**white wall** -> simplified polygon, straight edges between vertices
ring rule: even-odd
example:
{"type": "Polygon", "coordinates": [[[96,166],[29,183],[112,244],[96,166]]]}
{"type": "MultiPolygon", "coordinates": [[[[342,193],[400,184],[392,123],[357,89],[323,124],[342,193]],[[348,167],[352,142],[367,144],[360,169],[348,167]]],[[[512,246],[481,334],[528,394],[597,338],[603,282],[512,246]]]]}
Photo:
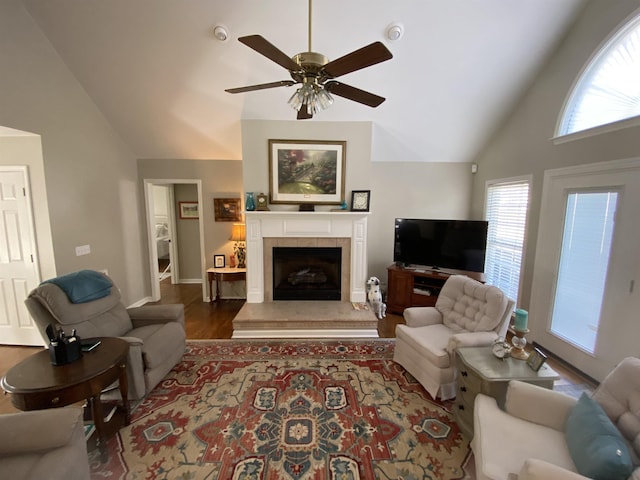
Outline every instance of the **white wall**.
{"type": "MultiPolygon", "coordinates": [[[[18,0],[2,0],[0,7],[0,125],[37,134],[41,137],[43,162],[54,252],[56,274],[62,274],[84,268],[107,269],[122,292],[124,302],[132,303],[144,297],[150,286],[145,280],[147,268],[143,245],[144,220],[137,183],[136,163],[132,153],[115,133],[18,0]],[[87,244],[91,245],[91,254],[77,257],[74,247],[87,244]]],[[[37,194],[45,194],[42,181],[37,187],[37,194]]]]}
{"type": "Polygon", "coordinates": [[[369,223],[369,271],[386,283],[386,268],[393,263],[393,239],[395,217],[412,218],[441,219],[468,219],[472,177],[469,164],[458,163],[373,162],[371,166],[372,176],[372,193],[371,204],[372,216],[369,223]]]}
{"type": "MultiPolygon", "coordinates": [[[[368,252],[369,274],[377,276],[386,284],[387,268],[393,261],[393,241],[394,221],[396,217],[457,219],[468,219],[471,188],[470,165],[457,163],[414,163],[395,158],[391,159],[381,155],[376,155],[376,161],[372,163],[373,125],[369,122],[267,121],[258,120],[245,120],[242,125],[243,161],[243,178],[245,191],[269,193],[268,156],[268,139],[321,140],[343,140],[347,142],[345,190],[345,198],[349,204],[351,190],[371,190],[370,216],[368,223],[368,252]]],[[[270,205],[271,210],[295,210],[298,206],[284,205],[270,205]]],[[[332,207],[317,207],[318,210],[332,207]]]]}
{"type": "Polygon", "coordinates": [[[526,253],[523,266],[523,282],[519,308],[531,309],[537,308],[530,304],[530,297],[542,192],[543,172],[547,169],[636,157],[640,156],[640,126],[555,145],[551,140],[565,98],[583,67],[606,37],[632,13],[640,8],[640,0],[616,0],[615,2],[595,1],[590,3],[512,114],[476,160],[480,169],[473,182],[472,213],[475,219],[483,217],[485,181],[528,174],[533,174],[529,222],[526,240],[526,253]]]}
{"type": "MultiPolygon", "coordinates": [[[[243,183],[245,191],[258,193],[262,192],[269,194],[269,160],[268,139],[346,141],[345,197],[349,203],[351,190],[364,190],[369,189],[371,178],[370,164],[371,160],[372,126],[371,122],[338,122],[242,120],[243,183]]],[[[273,205],[272,210],[297,210],[297,205],[273,205]]],[[[328,207],[318,205],[317,210],[325,210],[338,207],[334,205],[328,207]]]]}

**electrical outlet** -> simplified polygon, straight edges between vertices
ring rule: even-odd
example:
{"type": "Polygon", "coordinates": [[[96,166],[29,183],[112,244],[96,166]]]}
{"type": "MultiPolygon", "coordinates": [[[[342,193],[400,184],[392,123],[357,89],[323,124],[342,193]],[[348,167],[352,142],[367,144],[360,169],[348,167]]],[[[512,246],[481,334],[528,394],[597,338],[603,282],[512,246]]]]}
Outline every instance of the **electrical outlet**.
{"type": "Polygon", "coordinates": [[[90,245],[81,245],[83,246],[78,246],[75,248],[76,256],[80,256],[90,254],[91,252],[90,245]]]}

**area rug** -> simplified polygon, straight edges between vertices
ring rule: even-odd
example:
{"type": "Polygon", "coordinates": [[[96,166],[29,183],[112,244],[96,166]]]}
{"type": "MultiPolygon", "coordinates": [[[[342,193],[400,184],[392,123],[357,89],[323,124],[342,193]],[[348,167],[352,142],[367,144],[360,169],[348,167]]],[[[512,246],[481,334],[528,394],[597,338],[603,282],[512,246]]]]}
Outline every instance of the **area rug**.
{"type": "Polygon", "coordinates": [[[96,451],[91,453],[92,479],[172,479],[195,480],[235,479],[239,480],[350,479],[465,479],[465,465],[470,455],[469,445],[453,420],[450,410],[452,403],[436,403],[407,372],[392,360],[395,341],[378,339],[350,341],[277,341],[265,340],[189,342],[183,361],[136,407],[130,424],[108,441],[109,461],[101,465],[96,451]]]}

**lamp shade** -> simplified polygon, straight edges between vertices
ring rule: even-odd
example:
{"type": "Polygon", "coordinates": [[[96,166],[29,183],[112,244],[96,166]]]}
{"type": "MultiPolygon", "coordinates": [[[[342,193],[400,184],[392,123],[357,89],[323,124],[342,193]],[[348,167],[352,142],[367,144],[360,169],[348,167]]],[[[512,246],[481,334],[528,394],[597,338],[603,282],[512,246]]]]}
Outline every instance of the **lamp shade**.
{"type": "Polygon", "coordinates": [[[238,242],[239,241],[245,241],[246,235],[246,231],[245,224],[233,224],[232,229],[231,235],[229,239],[229,240],[238,242]]]}

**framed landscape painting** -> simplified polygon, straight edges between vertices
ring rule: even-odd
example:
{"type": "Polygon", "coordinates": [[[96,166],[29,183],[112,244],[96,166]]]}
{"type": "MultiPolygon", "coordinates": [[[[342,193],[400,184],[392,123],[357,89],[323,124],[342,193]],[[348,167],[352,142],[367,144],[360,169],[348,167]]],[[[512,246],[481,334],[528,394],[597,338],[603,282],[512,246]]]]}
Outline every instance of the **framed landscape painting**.
{"type": "Polygon", "coordinates": [[[346,141],[269,140],[269,155],[270,203],[277,204],[311,204],[322,205],[341,204],[344,200],[346,145],[346,141]]]}
{"type": "Polygon", "coordinates": [[[241,221],[241,215],[240,198],[214,198],[214,217],[216,222],[234,222],[241,221]]]}
{"type": "Polygon", "coordinates": [[[179,204],[179,219],[198,219],[199,215],[198,202],[184,202],[180,201],[179,204]]]}

